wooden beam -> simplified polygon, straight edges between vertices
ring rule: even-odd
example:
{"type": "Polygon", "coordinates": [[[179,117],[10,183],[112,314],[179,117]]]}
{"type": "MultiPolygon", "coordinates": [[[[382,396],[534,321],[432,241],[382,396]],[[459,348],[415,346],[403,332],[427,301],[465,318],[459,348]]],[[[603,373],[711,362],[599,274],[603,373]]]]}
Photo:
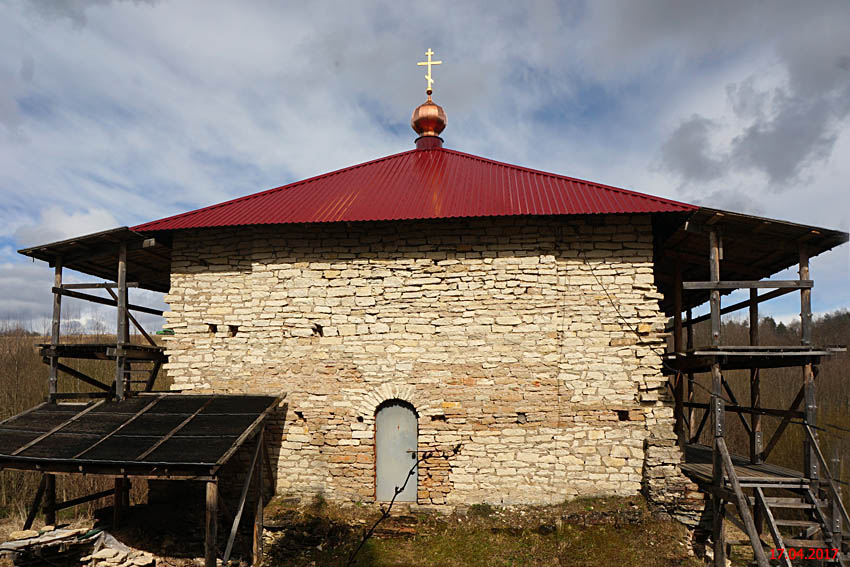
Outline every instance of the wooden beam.
{"type": "Polygon", "coordinates": [[[127,245],[123,241],[119,246],[117,283],[118,287],[116,302],[117,310],[117,320],[116,335],[117,339],[116,350],[115,391],[117,400],[122,401],[129,393],[130,387],[127,369],[127,360],[122,348],[129,342],[127,299],[128,295],[126,283],[127,265],[127,245]]]}
{"type": "Polygon", "coordinates": [[[216,567],[216,549],[217,527],[218,505],[218,491],[217,480],[206,482],[206,507],[205,530],[205,558],[204,563],[205,567],[216,567]]]}
{"type": "Polygon", "coordinates": [[[65,501],[55,505],[55,509],[59,510],[76,506],[88,502],[104,498],[114,494],[114,489],[110,489],[108,490],[102,491],[65,501]]]}
{"type": "Polygon", "coordinates": [[[115,429],[99,439],[96,442],[72,457],[74,459],[78,459],[116,434],[132,423],[142,415],[151,409],[162,397],[158,397],[146,405],[132,416],[115,429]]]}
{"type": "MultiPolygon", "coordinates": [[[[774,518],[763,492],[761,488],[758,487],[754,489],[757,502],[756,506],[760,506],[763,509],[766,521],[774,541],[775,549],[785,549],[785,544],[774,518]]],[[[782,554],[780,558],[781,564],[787,567],[793,567],[787,553],[782,554]]]]}
{"type": "Polygon", "coordinates": [[[727,476],[735,494],[739,512],[745,526],[747,534],[753,547],[754,555],[759,567],[769,567],[769,563],[762,547],[760,538],[755,526],[753,518],[750,513],[748,500],[745,497],[737,477],[732,460],[725,443],[725,439],[719,438],[717,442],[726,471],[727,476]]]}
{"type": "MultiPolygon", "coordinates": [[[[788,419],[804,417],[804,413],[799,411],[771,409],[767,408],[752,408],[738,405],[726,404],[723,409],[729,412],[750,414],[757,413],[761,415],[768,415],[776,417],[787,417],[788,419]]],[[[685,404],[689,407],[698,408],[710,408],[711,404],[696,402],[685,404]]]]}
{"type": "MultiPolygon", "coordinates": [[[[55,293],[53,299],[53,306],[51,332],[51,344],[54,348],[59,344],[60,334],[61,306],[61,295],[55,293]]],[[[58,390],[58,358],[54,355],[50,359],[48,398],[51,402],[55,401],[55,395],[58,390]]],[[[54,269],[54,289],[62,286],[62,257],[56,258],[54,269]]]]}
{"type": "MultiPolygon", "coordinates": [[[[105,283],[86,283],[64,284],[57,286],[64,290],[83,289],[109,289],[118,287],[118,283],[103,282],[105,283]]],[[[128,282],[126,287],[139,287],[139,282],[128,282]]]]}
{"type": "Polygon", "coordinates": [[[112,387],[89,376],[84,373],[66,365],[58,362],[56,364],[57,369],[78,379],[83,382],[105,391],[111,391],[112,387]]]}
{"type": "MultiPolygon", "coordinates": [[[[128,310],[127,313],[127,317],[129,320],[144,337],[152,346],[158,346],[156,343],[135,318],[128,310]]],[[[118,300],[118,298],[115,293],[110,289],[105,290],[111,295],[113,299],[118,300]]]]}
{"type": "MultiPolygon", "coordinates": [[[[117,301],[89,294],[73,291],[63,289],[55,286],[52,290],[54,294],[85,300],[91,302],[114,307],[117,307],[117,301]]],[[[160,316],[163,316],[164,311],[133,304],[128,304],[126,309],[160,316]]]]}
{"type": "Polygon", "coordinates": [[[217,399],[212,395],[208,400],[203,403],[197,410],[187,417],[179,424],[161,438],[152,446],[145,451],[134,460],[141,461],[178,432],[193,419],[215,399],[217,399]]]}
{"type": "MultiPolygon", "coordinates": [[[[239,525],[250,486],[254,478],[254,471],[261,453],[262,441],[261,433],[258,438],[249,469],[244,482],[236,512],[233,521],[223,557],[223,562],[225,565],[228,563],[239,525]]],[[[262,490],[259,491],[261,497],[262,490]]]]}
{"type": "Polygon", "coordinates": [[[796,411],[803,399],[805,391],[804,385],[800,389],[789,407],[788,413],[784,416],[782,421],[772,435],[765,448],[762,455],[762,460],[766,460],[778,442],[781,436],[793,417],[802,417],[800,412],[796,411]]]}
{"type": "MultiPolygon", "coordinates": [[[[711,334],[711,342],[712,346],[720,346],[720,331],[721,327],[720,312],[721,306],[719,288],[713,288],[710,294],[711,334]]],[[[720,259],[719,246],[717,233],[713,228],[710,232],[709,245],[710,243],[710,265],[709,265],[711,281],[712,284],[717,284],[720,279],[720,259]]],[[[719,387],[717,393],[719,396],[719,387]]],[[[685,285],[683,282],[683,289],[685,285]]]]}
{"type": "Polygon", "coordinates": [[[47,482],[47,475],[43,473],[35,495],[28,512],[23,528],[23,530],[29,530],[31,527],[38,512],[45,490],[47,482]]]}
{"type": "MultiPolygon", "coordinates": [[[[728,395],[733,406],[740,406],[735,395],[728,382],[724,378],[722,381],[723,386],[728,395]]],[[[743,412],[738,412],[738,415],[748,435],[752,434],[750,425],[744,417],[743,412]]]]}
{"type": "MultiPolygon", "coordinates": [[[[795,288],[782,288],[766,293],[757,296],[756,304],[790,293],[797,291],[795,288]]],[[[748,299],[728,306],[721,309],[721,316],[752,305],[752,299],[748,299]]],[[[710,314],[706,314],[695,318],[688,317],[686,321],[683,321],[683,325],[688,328],[696,324],[710,319],[710,314]]],[[[671,324],[665,328],[666,333],[673,330],[673,325],[671,324]]],[[[691,346],[687,348],[692,348],[692,344],[691,346]]]]}
{"type": "MultiPolygon", "coordinates": [[[[674,317],[673,348],[674,352],[679,353],[683,352],[682,299],[682,276],[681,263],[677,260],[675,264],[674,301],[674,317]]],[[[674,430],[676,433],[680,444],[685,443],[685,435],[683,423],[684,415],[683,416],[684,378],[681,372],[675,373],[674,396],[675,401],[674,408],[674,430]]]]}
{"type": "Polygon", "coordinates": [[[48,525],[56,525],[56,511],[55,507],[56,501],[56,479],[54,474],[45,474],[45,508],[44,506],[45,522],[48,525]]]}
{"type": "Polygon", "coordinates": [[[262,563],[263,553],[263,537],[264,525],[263,521],[264,499],[263,464],[267,457],[267,453],[264,438],[264,429],[259,432],[258,446],[262,449],[260,456],[260,464],[257,468],[256,472],[257,478],[256,486],[257,490],[257,499],[253,527],[253,543],[252,547],[253,563],[253,567],[260,567],[262,563]]]}
{"type": "Polygon", "coordinates": [[[273,404],[269,406],[266,410],[256,418],[248,428],[246,428],[233,444],[219,459],[214,470],[217,472],[220,467],[224,465],[242,444],[253,435],[257,428],[261,426],[267,417],[282,401],[282,397],[278,397],[273,404]]]}
{"type": "Polygon", "coordinates": [[[814,285],[812,280],[802,278],[799,280],[772,280],[750,281],[743,280],[739,281],[699,281],[683,282],[683,289],[688,290],[723,290],[728,289],[732,290],[739,289],[778,289],[783,288],[800,289],[804,290],[811,289],[814,285]]]}
{"type": "Polygon", "coordinates": [[[10,456],[16,456],[68,425],[76,421],[84,415],[104,403],[102,400],[87,407],[80,412],[32,440],[10,453],[10,456]]]}

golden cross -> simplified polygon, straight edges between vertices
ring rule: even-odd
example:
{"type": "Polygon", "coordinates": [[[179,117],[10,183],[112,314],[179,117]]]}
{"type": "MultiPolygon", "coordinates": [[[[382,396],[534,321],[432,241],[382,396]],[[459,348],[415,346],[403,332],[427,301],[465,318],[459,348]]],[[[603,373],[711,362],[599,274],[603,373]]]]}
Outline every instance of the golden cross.
{"type": "Polygon", "coordinates": [[[426,53],[428,60],[424,62],[417,62],[417,66],[427,66],[427,73],[425,77],[427,81],[427,90],[429,95],[432,90],[432,85],[434,81],[431,75],[431,65],[437,65],[442,64],[442,61],[432,61],[432,55],[434,55],[433,51],[429,48],[426,53]]]}

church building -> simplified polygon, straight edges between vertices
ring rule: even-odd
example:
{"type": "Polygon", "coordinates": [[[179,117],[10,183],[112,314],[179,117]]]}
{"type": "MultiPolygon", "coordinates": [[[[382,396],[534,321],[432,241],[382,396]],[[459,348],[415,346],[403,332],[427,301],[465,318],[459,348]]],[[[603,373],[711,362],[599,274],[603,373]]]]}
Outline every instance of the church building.
{"type": "MultiPolygon", "coordinates": [[[[697,486],[683,474],[684,447],[698,427],[694,394],[683,373],[708,371],[696,357],[685,367],[683,315],[710,298],[720,318],[720,296],[736,284],[755,283],[805,259],[806,271],[793,289],[809,288],[808,258],[847,241],[845,233],[707,208],[475,156],[442,146],[447,114],[431,98],[430,82],[427,101],[412,112],[415,148],[330,173],[123,230],[129,253],[126,278],[143,287],[167,292],[165,367],[174,389],[187,393],[244,393],[286,396],[287,409],[265,434],[278,494],[345,502],[403,501],[435,507],[475,504],[552,504],[582,496],[644,494],[674,514],[697,494],[697,486]],[[676,335],[673,357],[666,352],[671,329],[676,335]]],[[[89,256],[64,266],[114,279],[115,268],[89,256]]],[[[49,245],[23,252],[50,261],[62,248],[49,245]]],[[[104,235],[92,235],[95,241],[105,250],[104,235]]]]}

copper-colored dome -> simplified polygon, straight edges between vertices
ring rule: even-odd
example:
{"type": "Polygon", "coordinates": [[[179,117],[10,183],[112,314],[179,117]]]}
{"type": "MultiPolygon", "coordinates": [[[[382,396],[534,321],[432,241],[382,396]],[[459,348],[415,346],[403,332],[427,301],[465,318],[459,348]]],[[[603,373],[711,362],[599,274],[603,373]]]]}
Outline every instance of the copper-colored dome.
{"type": "Polygon", "coordinates": [[[427,101],[416,108],[412,115],[411,122],[411,126],[415,132],[421,136],[438,136],[445,128],[447,121],[445,112],[441,107],[432,101],[429,93],[427,101]]]}

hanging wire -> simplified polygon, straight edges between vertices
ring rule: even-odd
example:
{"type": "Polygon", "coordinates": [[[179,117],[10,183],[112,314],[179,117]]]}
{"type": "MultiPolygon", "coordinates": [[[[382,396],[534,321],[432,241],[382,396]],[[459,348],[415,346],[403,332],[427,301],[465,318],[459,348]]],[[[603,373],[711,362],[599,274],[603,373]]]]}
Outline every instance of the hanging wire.
{"type": "MultiPolygon", "coordinates": [[[[615,310],[622,321],[639,339],[643,340],[643,336],[639,332],[622,314],[617,304],[611,296],[607,288],[601,281],[595,272],[592,266],[584,254],[583,250],[579,249],[578,251],[581,256],[584,263],[589,269],[596,282],[603,290],[609,302],[615,310]]],[[[651,345],[645,345],[659,357],[663,366],[677,375],[681,374],[680,370],[673,367],[667,363],[664,359],[667,353],[659,350],[651,345]]],[[[700,384],[695,379],[689,382],[706,391],[711,395],[714,395],[710,389],[700,384]]],[[[730,405],[736,405],[721,393],[717,396],[730,405]]]]}

